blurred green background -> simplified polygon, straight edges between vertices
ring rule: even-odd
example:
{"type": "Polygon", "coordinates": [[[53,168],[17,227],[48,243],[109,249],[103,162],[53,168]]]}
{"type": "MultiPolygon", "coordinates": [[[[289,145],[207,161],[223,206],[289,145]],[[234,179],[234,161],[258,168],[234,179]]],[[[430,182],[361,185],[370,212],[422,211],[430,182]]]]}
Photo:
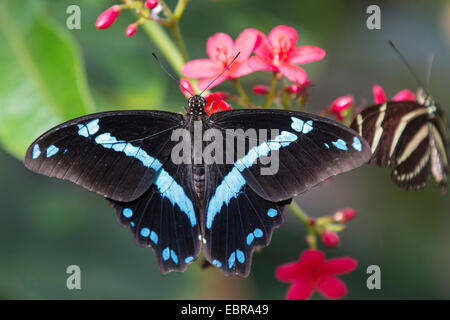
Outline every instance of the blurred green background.
{"type": "MultiPolygon", "coordinates": [[[[123,13],[112,27],[106,30],[96,30],[95,17],[115,2],[108,0],[26,0],[20,1],[0,0],[0,144],[0,260],[0,299],[82,299],[176,299],[241,298],[283,299],[288,285],[275,280],[274,269],[280,264],[295,260],[306,247],[304,227],[288,213],[285,224],[275,231],[271,245],[254,255],[251,275],[245,279],[224,277],[214,268],[201,270],[201,261],[192,264],[186,273],[160,274],[151,250],[136,246],[129,232],[117,223],[113,211],[102,198],[70,183],[37,175],[25,169],[21,160],[24,150],[39,134],[66,119],[95,111],[144,108],[181,111],[185,101],[178,88],[160,69],[150,55],[158,49],[141,28],[131,39],[124,36],[124,28],[135,20],[129,12],[123,13]],[[66,267],[73,264],[81,266],[82,290],[66,289],[66,267]],[[71,3],[81,6],[81,30],[66,30],[67,8],[71,3]]],[[[284,24],[295,27],[299,33],[299,44],[318,45],[328,52],[323,61],[304,66],[314,83],[308,103],[309,111],[323,110],[338,96],[353,94],[359,106],[372,103],[371,85],[380,84],[390,97],[405,87],[415,91],[417,83],[387,44],[386,39],[393,39],[424,80],[427,58],[435,54],[429,89],[446,110],[450,113],[450,1],[361,1],[329,0],[325,1],[193,0],[189,4],[181,22],[181,28],[191,58],[204,58],[207,38],[217,32],[226,32],[234,38],[245,28],[254,27],[268,33],[275,25],[284,24]],[[382,29],[371,31],[366,28],[366,7],[371,4],[380,4],[382,29]]],[[[359,261],[359,269],[343,278],[349,289],[348,299],[450,298],[450,197],[441,195],[433,182],[420,192],[408,192],[398,189],[389,179],[390,171],[367,166],[336,178],[298,197],[297,202],[314,217],[329,214],[340,208],[350,206],[357,209],[358,215],[341,235],[341,247],[324,250],[329,257],[352,256],[359,261]],[[373,263],[381,267],[381,290],[368,291],[366,268],[373,263]]],[[[259,72],[241,79],[245,87],[270,82],[267,73],[259,72]]],[[[233,91],[232,87],[225,84],[218,88],[233,91]]],[[[174,7],[175,1],[167,0],[168,6],[174,7]]]]}

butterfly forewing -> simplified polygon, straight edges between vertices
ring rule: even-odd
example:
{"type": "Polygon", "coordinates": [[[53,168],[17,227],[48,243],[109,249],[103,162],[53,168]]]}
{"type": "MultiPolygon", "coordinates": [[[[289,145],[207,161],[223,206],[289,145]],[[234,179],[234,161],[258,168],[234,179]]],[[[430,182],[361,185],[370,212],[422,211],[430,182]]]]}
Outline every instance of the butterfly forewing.
{"type": "Polygon", "coordinates": [[[25,158],[25,165],[31,170],[41,174],[71,181],[97,193],[118,201],[131,201],[143,194],[151,185],[163,163],[168,159],[173,144],[170,140],[172,130],[183,125],[183,116],[161,111],[117,111],[94,114],[69,121],[50,130],[37,139],[28,149],[25,158]]]}

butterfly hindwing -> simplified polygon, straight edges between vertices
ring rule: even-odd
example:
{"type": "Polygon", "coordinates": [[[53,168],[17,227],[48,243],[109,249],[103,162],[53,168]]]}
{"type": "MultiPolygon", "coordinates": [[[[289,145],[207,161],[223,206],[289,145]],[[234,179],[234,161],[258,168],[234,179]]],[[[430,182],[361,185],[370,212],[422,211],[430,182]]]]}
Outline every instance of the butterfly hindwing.
{"type": "Polygon", "coordinates": [[[199,255],[201,250],[200,223],[198,215],[199,211],[198,201],[196,197],[192,183],[192,170],[190,165],[175,165],[169,160],[163,166],[150,189],[137,199],[131,202],[120,202],[108,199],[109,203],[116,209],[116,215],[119,222],[131,230],[136,243],[141,246],[152,246],[161,272],[166,273],[170,271],[184,271],[190,263],[194,261],[199,255]]]}
{"type": "MultiPolygon", "coordinates": [[[[332,120],[306,113],[281,110],[237,110],[218,113],[211,116],[210,125],[225,131],[230,129],[234,130],[238,129],[247,130],[253,128],[269,130],[279,130],[276,136],[268,134],[267,141],[258,141],[250,151],[241,159],[238,166],[248,185],[259,195],[265,199],[276,202],[286,200],[305,191],[332,176],[359,167],[368,161],[371,155],[369,146],[356,132],[332,120]],[[278,153],[279,162],[272,174],[261,174],[261,165],[255,163],[263,157],[274,153],[278,153]]],[[[233,135],[238,139],[248,139],[237,133],[233,135]]]]}
{"type": "Polygon", "coordinates": [[[249,275],[253,253],[256,248],[267,246],[270,242],[273,230],[283,223],[283,208],[289,201],[277,203],[263,199],[245,183],[242,175],[231,166],[214,164],[206,167],[206,174],[208,178],[206,182],[206,198],[210,200],[206,204],[206,210],[203,214],[204,234],[205,243],[204,252],[208,261],[220,269],[226,275],[237,274],[244,277],[249,275]]]}
{"type": "Polygon", "coordinates": [[[183,117],[177,114],[160,111],[117,111],[94,114],[71,120],[56,127],[45,133],[32,144],[27,151],[24,164],[31,170],[41,174],[71,181],[97,193],[119,201],[131,201],[143,194],[151,185],[163,163],[168,159],[172,145],[170,138],[173,129],[183,125],[183,117]]]}

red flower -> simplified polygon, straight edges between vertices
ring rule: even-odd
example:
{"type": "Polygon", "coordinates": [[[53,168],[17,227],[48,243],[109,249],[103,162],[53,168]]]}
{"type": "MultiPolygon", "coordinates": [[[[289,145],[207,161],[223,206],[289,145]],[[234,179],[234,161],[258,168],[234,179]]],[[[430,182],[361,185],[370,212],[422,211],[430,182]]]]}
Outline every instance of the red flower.
{"type": "Polygon", "coordinates": [[[340,222],[340,223],[348,221],[352,219],[356,216],[356,210],[352,208],[346,208],[337,211],[334,213],[333,218],[336,222],[340,222]]]}
{"type": "Polygon", "coordinates": [[[328,247],[336,247],[339,245],[340,241],[338,234],[334,232],[328,231],[324,231],[321,235],[321,239],[324,245],[328,247]]]}
{"type": "MultiPolygon", "coordinates": [[[[416,101],[416,97],[415,97],[414,93],[407,89],[405,89],[396,93],[392,99],[390,100],[397,101],[416,101]]],[[[389,101],[388,100],[384,91],[381,86],[377,85],[374,85],[372,89],[374,97],[375,103],[383,103],[387,101],[389,101]]]]}
{"type": "Polygon", "coordinates": [[[224,33],[218,33],[208,39],[207,44],[207,53],[210,59],[198,59],[187,62],[182,69],[182,73],[189,78],[201,79],[198,83],[198,88],[204,91],[209,84],[211,89],[227,79],[239,78],[254,71],[248,66],[247,61],[255,47],[259,31],[252,29],[245,29],[237,38],[234,43],[230,36],[224,33]],[[235,61],[214,83],[210,84],[230,63],[238,53],[240,53],[235,61]]]}
{"type": "Polygon", "coordinates": [[[216,93],[211,93],[206,95],[205,98],[207,102],[206,106],[205,107],[205,113],[206,111],[208,115],[210,115],[214,113],[223,111],[230,110],[232,109],[231,105],[227,103],[224,99],[228,98],[228,94],[221,92],[214,92],[216,93]]]}
{"type": "Polygon", "coordinates": [[[357,260],[348,257],[336,258],[325,261],[325,257],[324,253],[318,250],[307,249],[301,255],[299,261],[282,265],[276,269],[276,276],[280,281],[287,282],[293,282],[286,295],[286,299],[291,300],[304,300],[310,298],[316,289],[326,298],[331,299],[338,299],[343,297],[348,292],[345,283],[334,275],[342,275],[353,271],[357,266],[357,260]]]}
{"type": "Polygon", "coordinates": [[[137,24],[131,24],[126,28],[125,33],[127,37],[129,37],[133,36],[136,33],[137,29],[137,24]]]}
{"type": "Polygon", "coordinates": [[[336,118],[340,121],[344,119],[346,110],[353,105],[354,101],[354,98],[350,95],[346,95],[348,96],[343,96],[338,98],[332,102],[329,108],[329,112],[335,114],[336,118]]]}
{"type": "Polygon", "coordinates": [[[158,4],[158,1],[156,0],[146,0],[145,2],[145,6],[149,9],[151,10],[155,8],[158,4]]]}
{"type": "Polygon", "coordinates": [[[307,46],[295,47],[297,40],[297,34],[296,29],[283,25],[273,28],[267,38],[263,33],[259,32],[260,39],[255,50],[256,56],[250,58],[249,63],[250,67],[255,70],[260,70],[279,71],[287,78],[302,85],[307,80],[307,76],[304,70],[296,65],[308,63],[320,60],[325,56],[326,52],[321,48],[313,46],[307,46]]]}
{"type": "Polygon", "coordinates": [[[121,11],[121,7],[118,5],[114,5],[103,12],[99,15],[96,21],[96,27],[99,29],[103,29],[107,28],[113,24],[121,11]]]}
{"type": "Polygon", "coordinates": [[[255,85],[252,89],[253,93],[257,94],[258,95],[264,95],[268,94],[269,90],[270,90],[268,86],[264,85],[255,85]]]}

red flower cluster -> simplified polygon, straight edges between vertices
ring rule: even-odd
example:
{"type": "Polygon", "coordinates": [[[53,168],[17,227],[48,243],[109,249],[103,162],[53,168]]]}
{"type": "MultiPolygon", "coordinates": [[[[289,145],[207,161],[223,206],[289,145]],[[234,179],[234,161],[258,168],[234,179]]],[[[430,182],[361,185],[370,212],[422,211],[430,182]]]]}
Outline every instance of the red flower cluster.
{"type": "MultiPolygon", "coordinates": [[[[105,29],[111,26],[116,20],[123,8],[127,8],[126,5],[114,5],[101,13],[98,17],[96,23],[96,27],[99,29],[105,29]]],[[[125,31],[125,36],[129,37],[133,36],[136,32],[138,27],[141,22],[139,19],[138,21],[128,26],[125,31]]],[[[145,7],[150,10],[150,14],[153,18],[152,10],[158,11],[157,8],[159,4],[157,0],[145,0],[145,7]]]]}
{"type": "Polygon", "coordinates": [[[286,299],[291,300],[302,300],[309,299],[316,289],[326,298],[331,299],[339,299],[346,295],[347,291],[346,284],[335,276],[352,272],[357,266],[357,262],[354,258],[345,257],[326,260],[324,253],[318,250],[307,249],[303,252],[297,262],[288,263],[277,268],[276,271],[276,276],[280,281],[293,283],[287,292],[286,299]]]}
{"type": "Polygon", "coordinates": [[[245,29],[237,38],[235,42],[230,36],[224,33],[218,33],[208,39],[206,49],[209,59],[199,59],[190,61],[183,66],[182,72],[185,76],[196,79],[200,79],[198,86],[200,90],[204,90],[207,86],[211,88],[228,79],[234,79],[251,73],[255,71],[264,70],[279,72],[288,79],[302,85],[307,81],[307,76],[303,69],[296,65],[303,64],[320,60],[325,56],[325,51],[321,48],[310,46],[296,47],[297,39],[297,33],[295,29],[282,25],[276,27],[266,37],[261,31],[254,29],[245,29]],[[211,84],[210,83],[223,72],[221,76],[211,84]],[[234,58],[234,63],[229,67],[234,58]]]}

